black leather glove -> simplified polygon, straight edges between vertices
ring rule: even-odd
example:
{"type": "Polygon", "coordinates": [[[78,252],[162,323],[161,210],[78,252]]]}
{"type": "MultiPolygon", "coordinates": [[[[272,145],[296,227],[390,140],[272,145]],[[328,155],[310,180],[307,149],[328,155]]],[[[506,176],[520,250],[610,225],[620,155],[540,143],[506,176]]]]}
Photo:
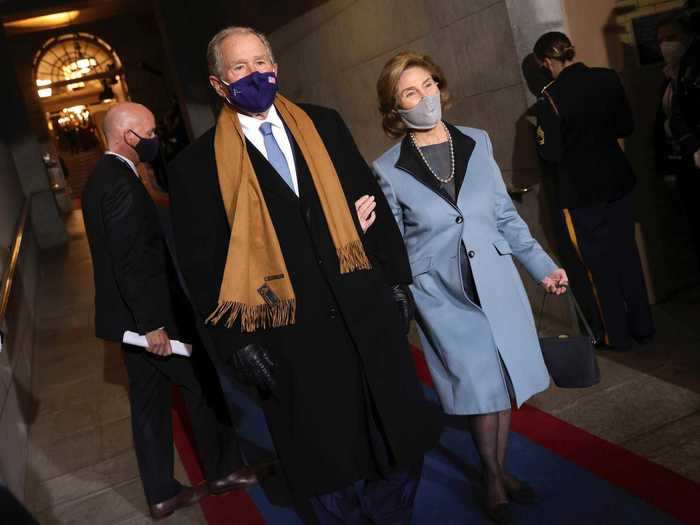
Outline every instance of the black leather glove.
{"type": "Polygon", "coordinates": [[[404,333],[408,334],[410,327],[410,321],[414,318],[416,309],[414,299],[408,285],[402,284],[396,284],[391,287],[393,297],[399,307],[404,333]]]}
{"type": "Polygon", "coordinates": [[[276,384],[273,375],[275,364],[271,357],[269,350],[261,345],[254,344],[250,344],[235,350],[232,355],[231,364],[239,380],[246,385],[256,387],[263,391],[271,392],[274,388],[276,384]]]}

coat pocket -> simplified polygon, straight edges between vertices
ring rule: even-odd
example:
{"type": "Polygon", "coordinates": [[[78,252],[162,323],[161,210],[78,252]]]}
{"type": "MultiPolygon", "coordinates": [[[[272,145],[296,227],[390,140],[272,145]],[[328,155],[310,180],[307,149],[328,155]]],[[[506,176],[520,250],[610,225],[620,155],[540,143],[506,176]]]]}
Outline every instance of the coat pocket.
{"type": "Polygon", "coordinates": [[[508,242],[504,238],[493,242],[495,248],[500,255],[512,255],[512,250],[508,242]]]}
{"type": "Polygon", "coordinates": [[[411,269],[412,275],[414,277],[427,272],[432,268],[432,256],[424,257],[409,261],[411,269]]]}

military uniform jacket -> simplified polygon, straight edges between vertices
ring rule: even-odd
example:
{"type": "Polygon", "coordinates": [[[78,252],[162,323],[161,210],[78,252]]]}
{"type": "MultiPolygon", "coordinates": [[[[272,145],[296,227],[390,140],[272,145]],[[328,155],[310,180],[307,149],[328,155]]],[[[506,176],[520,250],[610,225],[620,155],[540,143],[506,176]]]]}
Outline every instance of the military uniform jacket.
{"type": "Polygon", "coordinates": [[[558,164],[557,172],[560,202],[563,208],[589,207],[617,200],[632,190],[636,181],[632,169],[617,139],[631,135],[634,126],[632,114],[624,89],[616,72],[603,68],[590,68],[581,63],[576,63],[563,70],[557,79],[544,88],[536,106],[538,122],[537,137],[539,154],[546,160],[558,164]]]}

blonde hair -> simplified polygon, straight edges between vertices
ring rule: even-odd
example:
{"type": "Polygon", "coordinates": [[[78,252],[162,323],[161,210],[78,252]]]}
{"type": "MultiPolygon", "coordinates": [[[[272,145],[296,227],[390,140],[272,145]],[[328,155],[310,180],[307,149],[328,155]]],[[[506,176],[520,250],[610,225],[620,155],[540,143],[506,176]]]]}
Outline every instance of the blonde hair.
{"type": "Polygon", "coordinates": [[[449,107],[450,96],[447,90],[447,80],[441,68],[434,62],[430,56],[409,52],[403,52],[396,55],[387,62],[380,73],[376,86],[379,105],[379,111],[382,116],[382,127],[386,134],[393,138],[401,138],[406,132],[407,128],[396,110],[397,104],[396,89],[402,73],[408,68],[417,67],[424,69],[429,73],[440,89],[440,96],[443,109],[449,107]]]}

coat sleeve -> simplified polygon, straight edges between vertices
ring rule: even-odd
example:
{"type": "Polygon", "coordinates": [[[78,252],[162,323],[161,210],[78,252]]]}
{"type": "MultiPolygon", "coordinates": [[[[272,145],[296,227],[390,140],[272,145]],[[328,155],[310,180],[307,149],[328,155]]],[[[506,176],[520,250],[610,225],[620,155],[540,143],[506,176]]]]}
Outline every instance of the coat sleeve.
{"type": "Polygon", "coordinates": [[[411,274],[402,234],[399,230],[393,218],[392,210],[373,173],[362,156],[347,126],[338,113],[334,112],[337,121],[336,126],[339,142],[347,153],[348,165],[352,167],[352,182],[347,195],[351,211],[356,221],[354,202],[364,195],[371,195],[375,197],[376,207],[376,220],[363,236],[364,245],[370,252],[381,266],[385,279],[389,285],[401,283],[407,284],[411,282],[411,274]]]}
{"type": "Polygon", "coordinates": [[[634,118],[625,89],[620,79],[619,75],[615,72],[611,71],[613,87],[613,102],[611,108],[614,113],[614,121],[616,134],[619,139],[631,135],[634,130],[634,118]]]}
{"type": "Polygon", "coordinates": [[[492,162],[496,196],[495,209],[498,230],[508,242],[514,255],[536,281],[540,282],[548,275],[558,267],[532,235],[527,225],[519,215],[506,189],[501,172],[495,161],[490,140],[488,134],[484,131],[484,139],[492,162]]]}
{"type": "Polygon", "coordinates": [[[387,202],[396,223],[402,236],[405,234],[405,230],[403,218],[403,213],[393,186],[390,181],[389,177],[385,173],[379,163],[375,162],[373,168],[379,185],[387,202]]]}
{"type": "Polygon", "coordinates": [[[561,120],[554,105],[553,100],[548,97],[544,89],[535,106],[535,111],[537,119],[536,137],[537,151],[542,158],[547,161],[557,163],[561,161],[562,147],[562,139],[561,120]]]}
{"type": "Polygon", "coordinates": [[[101,211],[107,244],[112,260],[114,274],[120,294],[133,315],[139,333],[144,334],[162,327],[171,327],[171,304],[167,270],[165,260],[165,246],[162,239],[155,234],[153,229],[146,227],[148,218],[131,181],[126,178],[120,178],[104,194],[101,201],[101,211]]]}

